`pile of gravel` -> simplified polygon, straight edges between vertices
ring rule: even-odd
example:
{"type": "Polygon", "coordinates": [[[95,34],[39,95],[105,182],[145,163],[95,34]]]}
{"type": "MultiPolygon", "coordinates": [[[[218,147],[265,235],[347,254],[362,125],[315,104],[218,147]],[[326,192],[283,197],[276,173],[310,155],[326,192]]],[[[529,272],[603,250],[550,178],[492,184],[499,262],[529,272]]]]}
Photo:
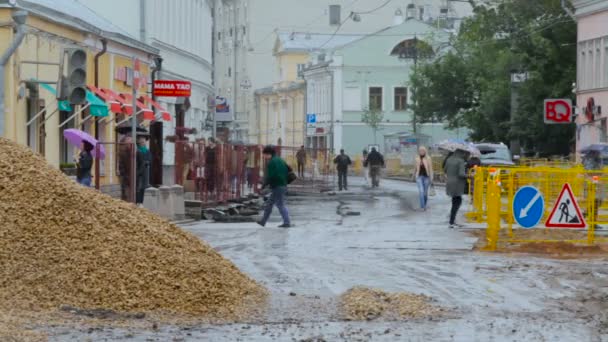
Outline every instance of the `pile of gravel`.
{"type": "Polygon", "coordinates": [[[122,312],[147,312],[170,313],[231,320],[246,316],[251,303],[257,306],[264,304],[266,291],[205,243],[174,225],[147,211],[78,185],[47,164],[43,158],[31,152],[28,148],[0,138],[0,309],[55,310],[66,305],[86,309],[102,308],[122,312]]]}

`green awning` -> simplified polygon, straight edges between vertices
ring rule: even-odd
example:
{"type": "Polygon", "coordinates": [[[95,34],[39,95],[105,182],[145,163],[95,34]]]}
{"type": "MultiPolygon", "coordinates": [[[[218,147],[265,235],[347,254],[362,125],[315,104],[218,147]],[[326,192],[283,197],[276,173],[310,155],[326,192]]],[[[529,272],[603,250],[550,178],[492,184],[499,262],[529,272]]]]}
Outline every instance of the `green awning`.
{"type": "Polygon", "coordinates": [[[86,98],[90,105],[89,110],[89,111],[92,116],[101,117],[107,117],[109,113],[108,108],[105,102],[104,102],[91,92],[87,90],[86,97],[86,98]]]}
{"type": "MultiPolygon", "coordinates": [[[[72,107],[71,106],[67,101],[63,100],[58,102],[58,107],[60,111],[68,111],[68,112],[72,111],[72,107]]],[[[44,83],[40,83],[41,86],[52,94],[56,96],[57,96],[56,89],[48,84],[44,83]]]]}
{"type": "MultiPolygon", "coordinates": [[[[86,94],[86,100],[90,103],[89,110],[91,116],[102,117],[106,117],[109,113],[107,105],[100,99],[87,89],[86,94]]],[[[58,102],[58,106],[60,111],[72,111],[72,107],[67,101],[63,100],[58,102]]],[[[48,84],[44,83],[39,83],[42,87],[57,97],[56,89],[52,86],[48,84]]]]}

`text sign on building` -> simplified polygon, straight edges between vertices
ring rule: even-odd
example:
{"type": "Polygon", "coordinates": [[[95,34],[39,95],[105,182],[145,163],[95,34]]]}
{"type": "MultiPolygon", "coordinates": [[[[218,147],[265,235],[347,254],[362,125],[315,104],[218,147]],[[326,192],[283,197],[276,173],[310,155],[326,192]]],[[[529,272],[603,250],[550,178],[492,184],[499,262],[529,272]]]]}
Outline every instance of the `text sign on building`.
{"type": "Polygon", "coordinates": [[[155,80],[154,85],[154,95],[160,97],[191,97],[191,82],[187,81],[163,80],[155,80]]]}
{"type": "Polygon", "coordinates": [[[570,124],[573,120],[573,114],[572,101],[569,99],[546,99],[544,102],[544,122],[547,124],[570,124]]]}

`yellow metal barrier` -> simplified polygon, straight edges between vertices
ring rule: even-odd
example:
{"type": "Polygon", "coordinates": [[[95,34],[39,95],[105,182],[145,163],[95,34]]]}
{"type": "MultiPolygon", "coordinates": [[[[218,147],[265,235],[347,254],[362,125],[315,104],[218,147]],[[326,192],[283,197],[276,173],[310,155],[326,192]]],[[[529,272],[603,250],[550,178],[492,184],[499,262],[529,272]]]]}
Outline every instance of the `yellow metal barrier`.
{"type": "Polygon", "coordinates": [[[549,242],[565,242],[593,244],[597,242],[608,242],[608,238],[596,236],[596,226],[608,224],[608,204],[604,201],[608,188],[608,170],[598,171],[586,171],[580,166],[564,169],[549,167],[519,167],[495,169],[478,168],[471,174],[472,180],[471,193],[473,205],[471,211],[467,213],[467,218],[473,222],[487,223],[486,235],[487,243],[486,250],[495,250],[500,238],[512,243],[549,242]],[[514,197],[518,190],[525,186],[534,186],[542,193],[545,203],[545,210],[542,216],[540,225],[544,225],[557,202],[565,184],[569,184],[573,195],[577,202],[586,224],[586,229],[543,228],[539,229],[514,229],[514,220],[513,203],[514,197]],[[540,232],[539,237],[535,236],[534,232],[540,232]],[[508,228],[501,234],[501,228],[508,228]]]}

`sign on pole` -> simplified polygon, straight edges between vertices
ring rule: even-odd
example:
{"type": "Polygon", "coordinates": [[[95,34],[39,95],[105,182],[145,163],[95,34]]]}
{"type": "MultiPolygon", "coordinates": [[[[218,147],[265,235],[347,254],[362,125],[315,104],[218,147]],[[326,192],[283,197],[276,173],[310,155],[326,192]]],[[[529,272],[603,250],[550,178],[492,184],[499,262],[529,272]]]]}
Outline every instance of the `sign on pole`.
{"type": "Polygon", "coordinates": [[[537,188],[530,186],[526,186],[519,189],[515,195],[513,201],[513,215],[516,222],[523,228],[532,228],[538,225],[542,218],[545,210],[545,206],[544,199],[541,192],[537,188]]]}
{"type": "Polygon", "coordinates": [[[307,123],[310,124],[315,124],[317,122],[316,115],[317,114],[307,114],[307,123]]]}
{"type": "Polygon", "coordinates": [[[585,228],[586,224],[577,201],[573,194],[570,184],[566,183],[563,188],[549,217],[548,218],[545,225],[550,228],[585,228]]]}
{"type": "Polygon", "coordinates": [[[191,82],[187,81],[167,80],[155,80],[154,85],[154,95],[158,97],[191,97],[191,82]]]}
{"type": "Polygon", "coordinates": [[[569,99],[546,99],[544,102],[544,122],[547,124],[570,124],[573,120],[573,114],[572,101],[569,99]]]}

